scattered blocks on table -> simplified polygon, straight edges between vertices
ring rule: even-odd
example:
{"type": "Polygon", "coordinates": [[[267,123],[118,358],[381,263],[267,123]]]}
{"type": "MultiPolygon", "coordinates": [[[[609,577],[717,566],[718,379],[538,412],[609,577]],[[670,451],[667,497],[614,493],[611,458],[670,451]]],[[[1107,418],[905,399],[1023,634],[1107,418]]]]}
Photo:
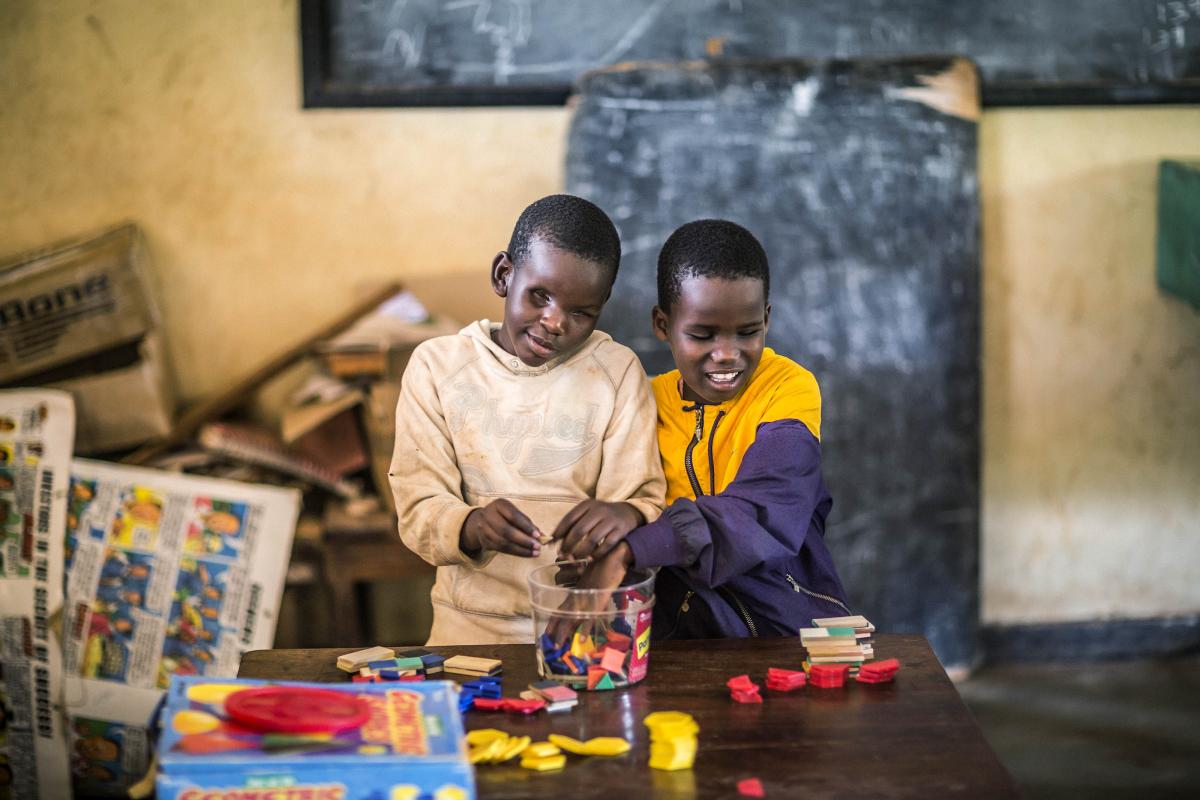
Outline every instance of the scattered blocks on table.
{"type": "Polygon", "coordinates": [[[371,662],[382,659],[396,657],[393,649],[380,646],[375,647],[344,654],[337,659],[337,667],[343,671],[352,673],[357,671],[371,662]]]}

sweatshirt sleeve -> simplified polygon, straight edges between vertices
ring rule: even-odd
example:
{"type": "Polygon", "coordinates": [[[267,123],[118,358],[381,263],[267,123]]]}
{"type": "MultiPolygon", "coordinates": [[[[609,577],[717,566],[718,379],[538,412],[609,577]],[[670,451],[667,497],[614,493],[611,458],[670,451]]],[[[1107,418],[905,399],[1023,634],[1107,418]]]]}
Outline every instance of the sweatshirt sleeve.
{"type": "Polygon", "coordinates": [[[820,471],[820,445],[808,426],[795,419],[763,423],[757,428],[755,443],[748,449],[735,479],[719,495],[677,499],[657,521],[634,530],[627,539],[638,567],[673,566],[680,567],[701,586],[715,587],[758,568],[793,557],[802,549],[814,512],[820,504],[829,502],[820,471]]]}
{"type": "Polygon", "coordinates": [[[612,502],[627,502],[639,510],[647,521],[654,520],[661,514],[665,495],[665,480],[658,451],[656,406],[649,383],[639,361],[631,354],[623,372],[615,376],[616,394],[614,412],[606,428],[602,445],[602,464],[596,487],[596,499],[612,502]]]}
{"type": "Polygon", "coordinates": [[[493,555],[485,551],[474,560],[459,548],[459,536],[462,525],[472,509],[462,498],[462,478],[451,439],[448,424],[442,409],[429,363],[428,350],[418,346],[405,370],[396,413],[396,437],[389,477],[397,511],[399,532],[404,544],[435,567],[462,564],[482,565],[493,555]]]}

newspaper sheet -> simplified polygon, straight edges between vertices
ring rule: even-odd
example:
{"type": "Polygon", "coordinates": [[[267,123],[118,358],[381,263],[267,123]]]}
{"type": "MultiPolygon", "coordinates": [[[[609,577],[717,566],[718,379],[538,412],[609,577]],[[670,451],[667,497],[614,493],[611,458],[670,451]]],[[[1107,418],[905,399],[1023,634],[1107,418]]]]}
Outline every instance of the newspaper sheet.
{"type": "Polygon", "coordinates": [[[0,392],[0,797],[58,799],[69,795],[66,741],[62,718],[62,652],[53,626],[63,604],[63,532],[75,423],[74,403],[68,393],[50,390],[16,390],[0,392]]]}
{"type": "Polygon", "coordinates": [[[172,675],[235,676],[243,651],[271,647],[299,506],[299,491],[76,459],[73,463],[66,515],[66,603],[63,644],[72,775],[76,792],[91,795],[117,794],[144,775],[151,750],[146,726],[172,675]]]}

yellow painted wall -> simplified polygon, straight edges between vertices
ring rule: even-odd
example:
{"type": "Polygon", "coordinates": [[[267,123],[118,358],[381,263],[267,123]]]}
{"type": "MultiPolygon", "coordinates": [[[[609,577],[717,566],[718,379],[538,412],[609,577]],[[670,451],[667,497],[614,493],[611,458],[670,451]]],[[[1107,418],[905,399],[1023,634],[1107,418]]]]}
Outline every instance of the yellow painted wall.
{"type": "MultiPolygon", "coordinates": [[[[337,314],[367,285],[399,277],[450,311],[494,313],[483,274],[493,254],[505,244],[515,217],[529,200],[560,189],[568,114],[565,109],[301,110],[296,2],[145,3],[140,0],[5,0],[0,8],[0,254],[10,254],[130,217],[147,231],[174,369],[185,401],[206,397],[337,314]]],[[[1200,109],[1115,108],[1098,110],[1010,110],[985,113],[981,134],[985,290],[983,607],[986,620],[1007,622],[1200,612],[1200,315],[1157,294],[1152,278],[1155,159],[1165,155],[1200,156],[1200,109]]]]}
{"type": "Polygon", "coordinates": [[[1154,279],[1157,163],[1161,158],[1200,155],[1200,107],[1100,109],[1008,110],[985,113],[980,140],[984,254],[984,395],[983,616],[988,621],[1007,622],[1192,614],[1200,610],[1200,312],[1159,292],[1154,279]]]}

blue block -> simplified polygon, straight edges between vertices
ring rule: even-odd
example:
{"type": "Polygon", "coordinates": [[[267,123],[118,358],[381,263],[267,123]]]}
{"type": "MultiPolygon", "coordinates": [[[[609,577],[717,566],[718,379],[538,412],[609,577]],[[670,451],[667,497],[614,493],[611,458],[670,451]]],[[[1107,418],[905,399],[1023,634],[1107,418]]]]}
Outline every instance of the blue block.
{"type": "Polygon", "coordinates": [[[368,668],[373,670],[394,669],[397,667],[396,659],[384,659],[367,663],[368,668]]]}

